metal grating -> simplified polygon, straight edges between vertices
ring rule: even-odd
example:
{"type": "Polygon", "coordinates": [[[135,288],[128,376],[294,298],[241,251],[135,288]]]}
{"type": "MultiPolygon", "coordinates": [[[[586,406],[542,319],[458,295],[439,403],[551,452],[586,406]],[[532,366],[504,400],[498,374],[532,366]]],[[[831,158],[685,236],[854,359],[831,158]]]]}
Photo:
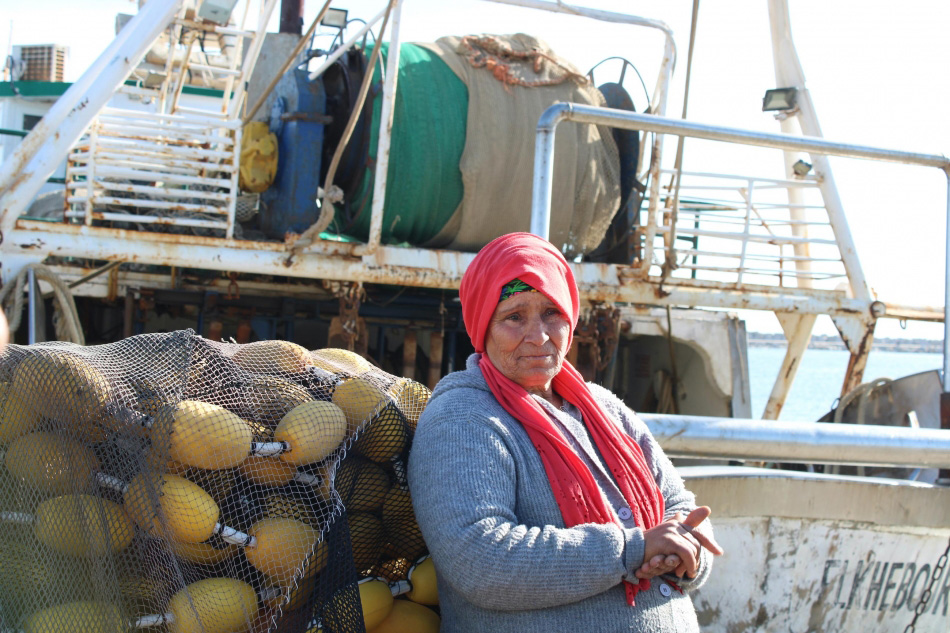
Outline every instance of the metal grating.
{"type": "Polygon", "coordinates": [[[66,46],[52,45],[19,46],[19,58],[24,66],[23,74],[19,79],[23,81],[64,82],[64,74],[65,60],[68,49],[66,46]]]}
{"type": "MultiPolygon", "coordinates": [[[[671,252],[675,260],[670,280],[676,283],[687,283],[691,280],[706,281],[738,288],[751,285],[785,288],[816,288],[835,289],[847,276],[834,232],[817,183],[814,179],[788,180],[693,172],[683,172],[674,230],[672,224],[673,192],[662,192],[654,223],[648,221],[642,230],[649,260],[641,263],[651,277],[660,277],[671,252]],[[790,203],[789,191],[796,191],[799,202],[790,203]],[[670,235],[675,235],[672,252],[670,248],[670,235]]],[[[663,177],[673,175],[673,170],[662,170],[663,177]]]]}

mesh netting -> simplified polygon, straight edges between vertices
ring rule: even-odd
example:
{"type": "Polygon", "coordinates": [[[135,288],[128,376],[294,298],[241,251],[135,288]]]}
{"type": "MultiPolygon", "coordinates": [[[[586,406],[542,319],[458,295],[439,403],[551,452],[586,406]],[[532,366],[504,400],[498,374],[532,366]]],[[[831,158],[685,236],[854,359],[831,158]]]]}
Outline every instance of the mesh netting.
{"type": "Polygon", "coordinates": [[[134,336],[113,344],[89,347],[60,343],[8,347],[0,357],[0,438],[4,467],[0,472],[0,630],[32,633],[150,631],[229,633],[241,631],[370,631],[439,629],[435,594],[434,577],[414,516],[404,472],[414,427],[430,393],[423,385],[384,373],[355,353],[333,349],[311,351],[287,341],[265,341],[244,345],[209,342],[190,331],[134,336]]]}

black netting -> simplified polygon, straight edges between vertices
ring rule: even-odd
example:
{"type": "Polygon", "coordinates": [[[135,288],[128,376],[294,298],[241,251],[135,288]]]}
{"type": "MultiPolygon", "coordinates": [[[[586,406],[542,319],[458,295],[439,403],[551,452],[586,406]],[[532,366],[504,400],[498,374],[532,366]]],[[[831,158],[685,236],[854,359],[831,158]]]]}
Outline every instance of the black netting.
{"type": "Polygon", "coordinates": [[[414,518],[404,471],[412,434],[430,392],[419,383],[385,374],[351,351],[329,349],[312,351],[285,341],[264,341],[247,345],[215,343],[184,331],[133,337],[110,345],[86,347],[60,343],[8,347],[0,357],[0,442],[4,466],[0,475],[0,629],[40,633],[80,630],[102,632],[163,629],[172,632],[301,631],[351,632],[390,627],[393,619],[439,625],[433,600],[419,597],[435,592],[431,561],[414,565],[426,550],[414,518]]]}

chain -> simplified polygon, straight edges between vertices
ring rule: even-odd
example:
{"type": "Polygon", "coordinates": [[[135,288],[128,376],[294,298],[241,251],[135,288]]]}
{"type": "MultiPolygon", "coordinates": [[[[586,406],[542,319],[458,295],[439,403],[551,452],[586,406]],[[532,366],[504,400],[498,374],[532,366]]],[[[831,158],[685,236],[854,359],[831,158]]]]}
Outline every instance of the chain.
{"type": "Polygon", "coordinates": [[[915,609],[914,617],[905,629],[903,633],[914,633],[916,624],[919,616],[926,612],[928,602],[932,595],[932,589],[937,580],[942,576],[948,561],[948,555],[950,555],[950,541],[948,541],[947,547],[944,552],[939,558],[936,564],[928,586],[922,594],[920,599],[915,609]]]}

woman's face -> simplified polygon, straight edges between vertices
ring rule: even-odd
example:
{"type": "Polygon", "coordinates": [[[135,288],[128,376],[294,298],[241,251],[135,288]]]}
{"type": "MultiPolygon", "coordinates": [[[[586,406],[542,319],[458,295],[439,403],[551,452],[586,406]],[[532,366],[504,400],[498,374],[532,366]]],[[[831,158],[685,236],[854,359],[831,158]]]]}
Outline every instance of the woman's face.
{"type": "Polygon", "coordinates": [[[485,343],[486,354],[494,366],[504,375],[530,392],[550,392],[551,382],[560,369],[567,351],[571,325],[568,317],[548,298],[540,292],[523,292],[500,302],[495,309],[488,327],[485,343]]]}

